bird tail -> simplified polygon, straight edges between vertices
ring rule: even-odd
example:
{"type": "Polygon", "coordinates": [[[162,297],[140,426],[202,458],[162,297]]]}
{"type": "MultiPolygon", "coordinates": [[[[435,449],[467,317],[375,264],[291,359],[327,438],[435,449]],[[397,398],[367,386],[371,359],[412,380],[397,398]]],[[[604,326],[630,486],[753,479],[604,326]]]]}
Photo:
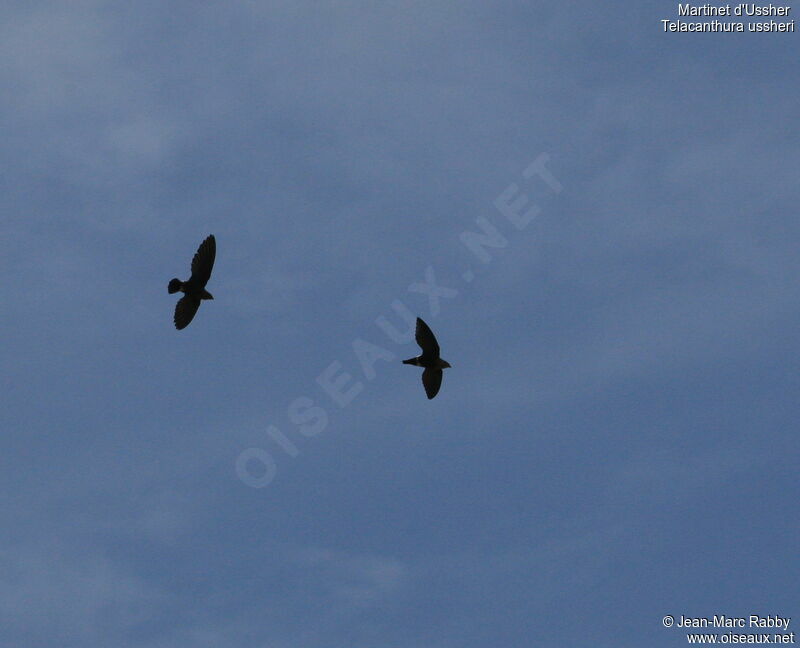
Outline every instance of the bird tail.
{"type": "Polygon", "coordinates": [[[177,278],[173,278],[168,285],[168,289],[169,295],[180,291],[182,282],[177,278]]]}

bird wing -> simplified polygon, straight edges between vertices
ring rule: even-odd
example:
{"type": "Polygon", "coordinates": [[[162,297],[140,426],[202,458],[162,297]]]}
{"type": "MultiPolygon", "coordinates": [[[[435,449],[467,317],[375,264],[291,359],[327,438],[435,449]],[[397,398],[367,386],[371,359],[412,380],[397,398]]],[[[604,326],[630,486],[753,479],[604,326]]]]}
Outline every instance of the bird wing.
{"type": "Polygon", "coordinates": [[[440,388],[442,380],[443,372],[441,369],[431,368],[426,368],[422,374],[422,380],[428,399],[433,399],[437,394],[440,388]]]}
{"type": "Polygon", "coordinates": [[[422,348],[424,358],[438,358],[440,354],[440,349],[435,337],[428,325],[422,319],[418,317],[416,323],[416,332],[415,336],[417,344],[422,348]]]}
{"type": "Polygon", "coordinates": [[[191,322],[197,311],[200,305],[200,299],[186,295],[177,302],[174,315],[174,322],[176,329],[180,330],[185,328],[191,322]]]}
{"type": "Polygon", "coordinates": [[[192,275],[190,281],[195,284],[204,287],[210,278],[215,260],[216,250],[216,244],[214,235],[209,235],[200,245],[196,253],[193,258],[191,266],[192,275]]]}

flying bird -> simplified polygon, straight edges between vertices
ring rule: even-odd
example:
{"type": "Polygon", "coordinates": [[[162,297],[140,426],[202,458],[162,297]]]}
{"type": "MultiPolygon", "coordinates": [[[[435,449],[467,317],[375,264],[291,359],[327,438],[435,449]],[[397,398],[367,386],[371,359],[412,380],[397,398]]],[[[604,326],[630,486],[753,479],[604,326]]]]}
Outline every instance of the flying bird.
{"type": "Polygon", "coordinates": [[[415,340],[422,350],[422,354],[420,356],[401,361],[405,364],[424,367],[422,375],[422,381],[428,399],[434,399],[440,388],[444,369],[452,366],[440,357],[440,348],[432,331],[422,319],[418,317],[416,321],[415,340]]]}
{"type": "Polygon", "coordinates": [[[180,330],[185,328],[191,322],[197,311],[202,300],[210,300],[215,298],[204,288],[210,278],[216,256],[216,244],[214,235],[209,235],[200,245],[191,263],[191,276],[188,281],[184,282],[175,277],[168,283],[168,292],[172,294],[183,291],[184,296],[177,302],[174,315],[174,322],[176,329],[180,330]]]}

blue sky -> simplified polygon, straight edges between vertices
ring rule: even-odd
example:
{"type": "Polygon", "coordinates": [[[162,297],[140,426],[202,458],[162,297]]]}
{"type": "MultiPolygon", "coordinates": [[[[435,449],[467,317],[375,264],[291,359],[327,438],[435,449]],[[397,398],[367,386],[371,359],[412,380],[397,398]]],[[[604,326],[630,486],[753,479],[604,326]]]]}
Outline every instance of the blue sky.
{"type": "Polygon", "coordinates": [[[664,34],[659,20],[676,17],[676,5],[661,3],[349,2],[107,3],[5,2],[0,12],[1,164],[0,283],[3,383],[0,412],[0,644],[27,647],[475,648],[493,646],[680,646],[682,631],[662,627],[662,616],[777,614],[798,617],[798,327],[800,323],[796,34],[664,34]],[[375,322],[381,316],[403,330],[394,302],[429,321],[450,364],[436,400],[426,400],[417,369],[401,365],[418,347],[391,340],[375,322]],[[174,331],[168,279],[186,276],[193,252],[209,232],[218,238],[217,264],[208,288],[214,295],[185,331],[174,331]],[[342,408],[316,380],[332,364],[364,387],[342,408]],[[519,230],[494,205],[505,190],[524,197],[539,215],[519,230]],[[300,397],[323,409],[328,422],[318,434],[305,436],[288,410],[300,397]],[[503,240],[484,264],[462,242],[464,232],[481,232],[481,222],[503,240]],[[449,292],[434,313],[427,296],[408,287],[425,282],[428,268],[449,292]],[[275,463],[269,484],[254,488],[265,466],[239,460],[250,447],[275,463]],[[368,377],[353,349],[356,339],[381,347],[368,377]],[[561,191],[524,169],[543,159],[561,191]]]}

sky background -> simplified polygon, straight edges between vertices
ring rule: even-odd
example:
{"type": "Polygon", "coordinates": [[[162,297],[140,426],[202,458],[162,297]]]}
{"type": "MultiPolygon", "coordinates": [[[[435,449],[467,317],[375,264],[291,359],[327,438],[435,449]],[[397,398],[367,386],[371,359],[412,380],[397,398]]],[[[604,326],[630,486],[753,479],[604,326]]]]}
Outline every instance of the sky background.
{"type": "MultiPolygon", "coordinates": [[[[797,34],[664,34],[660,19],[677,17],[675,3],[395,2],[5,2],[0,10],[0,270],[0,364],[0,645],[79,648],[466,648],[534,646],[667,647],[686,645],[682,630],[663,628],[662,616],[778,614],[800,620],[798,576],[798,329],[800,325],[797,34]],[[430,323],[450,364],[436,400],[425,399],[418,369],[399,362],[418,353],[417,345],[392,341],[374,322],[381,316],[404,331],[394,299],[430,323]],[[208,301],[185,331],[174,330],[168,279],[188,276],[192,254],[210,232],[219,247],[208,301]],[[496,198],[513,183],[541,213],[519,231],[494,206],[496,198]],[[253,489],[237,474],[237,458],[250,447],[274,460],[272,483],[253,489]],[[333,362],[364,388],[342,408],[316,382],[333,362]],[[481,232],[476,220],[496,228],[506,242],[485,265],[461,243],[462,232],[481,232]],[[289,418],[288,407],[301,396],[326,410],[323,432],[307,438],[289,418]],[[434,313],[425,294],[409,290],[431,267],[438,283],[458,291],[434,313]],[[352,346],[358,338],[382,348],[370,380],[352,346]],[[543,153],[562,191],[522,172],[543,153]],[[274,425],[296,449],[292,457],[268,435],[274,425]]],[[[265,470],[252,459],[244,465],[252,484],[265,470]]]]}

